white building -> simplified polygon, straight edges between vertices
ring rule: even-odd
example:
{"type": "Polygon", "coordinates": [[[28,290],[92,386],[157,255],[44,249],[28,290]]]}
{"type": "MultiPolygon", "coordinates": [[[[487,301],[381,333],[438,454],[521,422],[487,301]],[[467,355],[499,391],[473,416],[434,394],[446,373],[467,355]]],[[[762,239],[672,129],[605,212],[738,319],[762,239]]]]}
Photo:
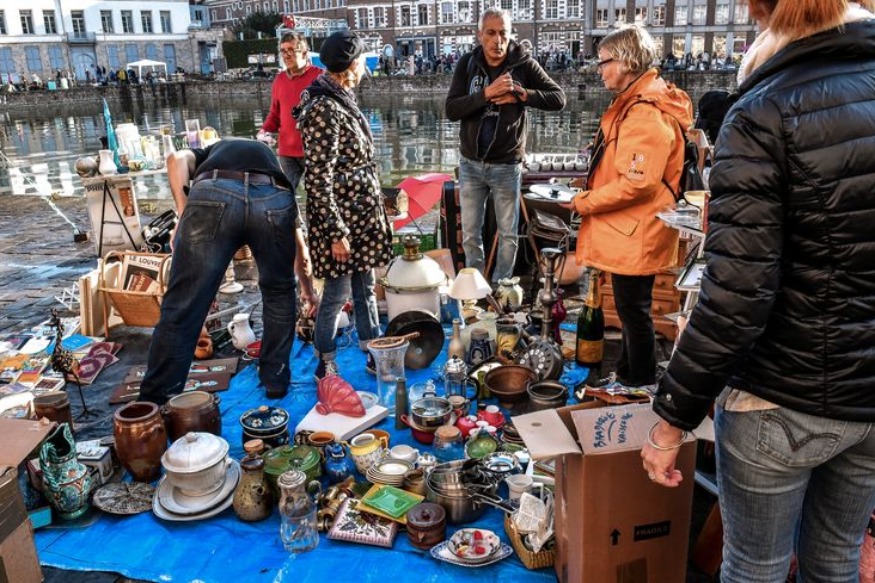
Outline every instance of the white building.
{"type": "Polygon", "coordinates": [[[189,36],[191,19],[188,0],[151,0],[146,2],[131,0],[0,0],[0,78],[3,83],[21,78],[30,79],[35,73],[44,80],[54,76],[56,70],[72,70],[77,80],[86,80],[86,72],[93,77],[97,65],[106,68],[107,72],[118,69],[133,61],[148,59],[166,62],[170,74],[182,66],[189,71],[196,69],[189,36]]]}

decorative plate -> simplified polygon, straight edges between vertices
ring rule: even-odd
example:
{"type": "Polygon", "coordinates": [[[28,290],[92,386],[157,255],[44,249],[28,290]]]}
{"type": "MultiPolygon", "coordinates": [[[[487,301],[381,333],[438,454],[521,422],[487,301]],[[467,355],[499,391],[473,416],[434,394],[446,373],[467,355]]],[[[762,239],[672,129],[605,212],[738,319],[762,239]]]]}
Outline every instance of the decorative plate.
{"type": "Polygon", "coordinates": [[[344,501],[338,513],[334,523],[328,532],[327,537],[333,540],[341,540],[391,548],[398,529],[398,524],[390,519],[359,511],[359,500],[350,498],[344,501]]]}
{"type": "Polygon", "coordinates": [[[448,547],[450,541],[445,541],[431,548],[430,553],[433,558],[453,564],[471,568],[477,568],[493,564],[504,559],[513,554],[513,550],[509,545],[502,543],[500,547],[494,554],[490,555],[488,560],[481,562],[470,562],[460,559],[451,553],[448,547]]]}
{"type": "Polygon", "coordinates": [[[92,500],[93,505],[104,512],[121,515],[131,515],[149,511],[152,507],[152,499],[156,489],[149,484],[137,482],[121,482],[108,484],[96,490],[92,500]]]}
{"type": "Polygon", "coordinates": [[[415,505],[422,501],[423,497],[418,495],[413,494],[392,486],[374,486],[362,500],[365,505],[381,511],[397,520],[415,505]]]}
{"type": "Polygon", "coordinates": [[[478,564],[489,560],[491,556],[501,549],[501,541],[495,533],[489,530],[474,528],[463,528],[454,533],[447,542],[447,550],[457,559],[470,564],[478,564]]]}

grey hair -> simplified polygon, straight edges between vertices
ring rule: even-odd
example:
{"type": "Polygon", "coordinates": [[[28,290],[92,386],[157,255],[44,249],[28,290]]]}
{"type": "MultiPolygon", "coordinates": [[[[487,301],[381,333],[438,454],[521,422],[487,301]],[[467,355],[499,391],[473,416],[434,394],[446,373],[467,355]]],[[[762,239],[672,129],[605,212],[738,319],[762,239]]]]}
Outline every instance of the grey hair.
{"type": "Polygon", "coordinates": [[[310,48],[307,40],[303,33],[297,32],[287,32],[282,35],[281,39],[280,44],[294,42],[297,46],[298,50],[305,50],[309,51],[310,48]]]}
{"type": "Polygon", "coordinates": [[[510,26],[512,23],[511,16],[509,12],[497,6],[493,6],[486,9],[480,16],[478,27],[478,30],[482,31],[485,21],[490,18],[500,18],[510,26]]]}
{"type": "Polygon", "coordinates": [[[651,67],[658,57],[656,46],[652,37],[643,27],[631,24],[612,32],[605,36],[599,44],[599,49],[606,51],[613,58],[619,61],[626,71],[635,74],[643,73],[651,67]]]}

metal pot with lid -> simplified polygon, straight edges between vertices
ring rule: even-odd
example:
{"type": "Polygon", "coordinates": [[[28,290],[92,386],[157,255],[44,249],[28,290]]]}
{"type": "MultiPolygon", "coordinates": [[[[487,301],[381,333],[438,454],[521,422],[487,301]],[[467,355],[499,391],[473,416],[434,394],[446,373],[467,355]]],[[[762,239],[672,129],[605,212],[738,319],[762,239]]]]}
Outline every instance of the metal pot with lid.
{"type": "Polygon", "coordinates": [[[430,393],[426,392],[422,398],[414,402],[410,406],[411,420],[417,426],[427,429],[436,428],[451,422],[452,418],[452,405],[447,399],[435,396],[434,393],[430,393]]]}
{"type": "Polygon", "coordinates": [[[380,283],[385,289],[387,302],[388,318],[391,322],[397,315],[411,309],[422,309],[434,314],[440,314],[440,301],[439,286],[446,284],[447,276],[437,262],[419,251],[420,239],[413,235],[406,235],[402,240],[404,254],[392,260],[385,277],[381,278],[380,283]]]}

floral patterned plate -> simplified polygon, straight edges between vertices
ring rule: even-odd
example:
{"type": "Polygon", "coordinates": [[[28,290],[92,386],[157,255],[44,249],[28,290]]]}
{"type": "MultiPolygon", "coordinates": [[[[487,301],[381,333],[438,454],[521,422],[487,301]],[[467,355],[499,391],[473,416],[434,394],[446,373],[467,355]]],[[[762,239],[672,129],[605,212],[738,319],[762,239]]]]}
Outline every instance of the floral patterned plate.
{"type": "Polygon", "coordinates": [[[452,554],[448,547],[450,541],[444,541],[431,549],[430,553],[433,558],[453,564],[471,568],[478,568],[493,564],[500,561],[513,554],[513,549],[508,545],[502,542],[500,547],[494,554],[490,555],[488,560],[481,562],[473,562],[466,561],[452,554]]]}

